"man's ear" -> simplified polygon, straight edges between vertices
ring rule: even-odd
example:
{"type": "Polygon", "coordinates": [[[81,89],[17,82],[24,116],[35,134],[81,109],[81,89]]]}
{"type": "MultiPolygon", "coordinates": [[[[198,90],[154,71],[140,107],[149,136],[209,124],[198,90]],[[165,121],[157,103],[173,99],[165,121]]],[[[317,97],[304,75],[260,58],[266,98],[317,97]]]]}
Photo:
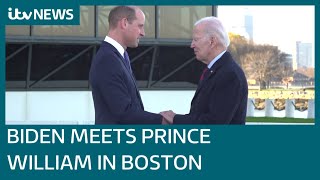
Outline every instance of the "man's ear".
{"type": "Polygon", "coordinates": [[[127,18],[122,18],[119,22],[120,27],[121,29],[125,29],[127,27],[128,23],[128,22],[127,18]]]}
{"type": "Polygon", "coordinates": [[[215,36],[211,36],[210,39],[210,43],[211,47],[215,47],[217,44],[217,38],[215,36]]]}

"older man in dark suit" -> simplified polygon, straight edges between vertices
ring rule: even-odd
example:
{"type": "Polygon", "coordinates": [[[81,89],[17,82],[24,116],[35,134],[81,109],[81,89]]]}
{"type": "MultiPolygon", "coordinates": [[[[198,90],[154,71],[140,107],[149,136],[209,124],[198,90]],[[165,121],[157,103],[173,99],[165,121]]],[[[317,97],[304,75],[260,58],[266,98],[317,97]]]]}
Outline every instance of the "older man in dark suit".
{"type": "Polygon", "coordinates": [[[138,7],[128,6],[119,6],[112,9],[109,15],[109,31],[106,37],[92,62],[89,76],[89,80],[92,87],[92,92],[95,110],[95,124],[161,124],[163,120],[161,115],[144,111],[143,104],[131,69],[129,57],[126,51],[126,47],[138,47],[139,39],[145,35],[144,29],[145,17],[144,13],[138,7]]]}
{"type": "Polygon", "coordinates": [[[228,35],[221,22],[215,17],[206,17],[195,23],[193,34],[193,38],[191,46],[194,50],[197,59],[207,65],[202,74],[198,87],[191,103],[190,113],[185,115],[176,115],[173,111],[162,112],[161,114],[170,122],[174,124],[245,124],[248,90],[247,82],[244,73],[237,63],[233,59],[231,55],[227,50],[230,42],[228,35]]]}

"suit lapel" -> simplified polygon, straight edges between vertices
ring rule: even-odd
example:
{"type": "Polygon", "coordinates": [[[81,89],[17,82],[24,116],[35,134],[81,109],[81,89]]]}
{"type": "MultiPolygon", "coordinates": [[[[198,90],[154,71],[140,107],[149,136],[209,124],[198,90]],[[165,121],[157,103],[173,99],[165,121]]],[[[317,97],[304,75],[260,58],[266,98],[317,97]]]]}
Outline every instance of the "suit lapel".
{"type": "Polygon", "coordinates": [[[201,91],[204,86],[204,84],[208,83],[208,82],[212,77],[213,79],[215,74],[216,74],[220,67],[227,63],[227,61],[229,61],[231,57],[230,53],[229,52],[225,52],[221,58],[216,62],[215,63],[208,71],[209,71],[209,73],[202,81],[198,86],[193,99],[192,98],[192,103],[196,98],[197,96],[201,91]]]}
{"type": "Polygon", "coordinates": [[[216,72],[216,68],[211,67],[208,71],[210,71],[207,73],[209,73],[202,81],[198,86],[193,99],[192,102],[193,102],[194,98],[195,100],[197,96],[201,91],[204,86],[204,84],[206,84],[209,79],[214,76],[215,72],[216,72]]]}
{"type": "Polygon", "coordinates": [[[117,52],[118,56],[121,56],[118,58],[122,58],[121,59],[120,61],[123,68],[129,75],[135,87],[137,95],[138,95],[139,100],[142,107],[142,109],[144,109],[140,93],[137,87],[136,81],[135,78],[132,73],[126,66],[124,62],[124,58],[122,57],[118,51],[117,52]]]}
{"type": "Polygon", "coordinates": [[[143,110],[144,108],[142,101],[141,96],[137,87],[136,81],[134,76],[133,75],[132,71],[131,73],[130,71],[126,66],[124,62],[125,59],[122,56],[118,51],[116,48],[115,48],[110,44],[104,41],[102,42],[105,43],[118,57],[121,65],[124,70],[128,75],[129,73],[129,76],[131,79],[135,87],[136,91],[137,94],[142,108],[143,110]]]}

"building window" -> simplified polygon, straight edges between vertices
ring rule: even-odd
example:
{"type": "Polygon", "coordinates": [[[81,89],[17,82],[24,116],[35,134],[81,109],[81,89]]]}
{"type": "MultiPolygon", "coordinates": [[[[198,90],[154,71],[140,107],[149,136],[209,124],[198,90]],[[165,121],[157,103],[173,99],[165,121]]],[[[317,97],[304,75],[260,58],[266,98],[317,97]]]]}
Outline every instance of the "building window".
{"type": "Polygon", "coordinates": [[[24,25],[6,25],[6,35],[9,36],[30,36],[30,26],[24,25]]]}
{"type": "Polygon", "coordinates": [[[186,46],[158,46],[157,58],[154,66],[153,75],[151,83],[151,88],[162,88],[166,89],[175,88],[197,88],[198,81],[204,65],[195,59],[193,51],[190,47],[186,46]]]}
{"type": "Polygon", "coordinates": [[[200,19],[207,16],[212,16],[212,6],[159,6],[159,13],[158,11],[159,17],[159,38],[170,38],[187,39],[191,39],[192,35],[192,30],[195,22],[200,19]]]}
{"type": "Polygon", "coordinates": [[[33,45],[33,53],[31,69],[30,88],[80,88],[88,87],[88,78],[91,61],[93,53],[93,47],[84,45],[33,45]]]}
{"type": "Polygon", "coordinates": [[[28,61],[28,56],[29,46],[24,44],[7,44],[6,47],[6,85],[7,87],[18,88],[25,88],[26,86],[27,69],[28,61]]]}
{"type": "Polygon", "coordinates": [[[32,32],[34,36],[65,36],[71,36],[90,37],[94,37],[95,33],[94,31],[95,29],[95,22],[94,17],[95,15],[94,10],[94,6],[80,6],[80,25],[49,25],[33,26],[33,32],[32,32]]]}
{"type": "MultiPolygon", "coordinates": [[[[112,8],[116,7],[114,6],[98,6],[98,37],[104,38],[107,34],[109,27],[108,20],[108,16],[112,8]]],[[[141,8],[145,15],[145,37],[148,38],[155,38],[155,7],[153,6],[141,6],[141,8]]]]}

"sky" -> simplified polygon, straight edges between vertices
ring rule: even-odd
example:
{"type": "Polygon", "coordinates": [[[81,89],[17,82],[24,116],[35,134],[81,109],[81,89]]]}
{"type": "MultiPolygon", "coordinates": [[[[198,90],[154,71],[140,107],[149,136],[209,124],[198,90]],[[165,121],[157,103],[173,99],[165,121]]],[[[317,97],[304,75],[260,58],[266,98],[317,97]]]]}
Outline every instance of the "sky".
{"type": "Polygon", "coordinates": [[[268,44],[277,45],[281,51],[294,55],[295,53],[296,41],[311,43],[313,44],[313,58],[314,56],[315,13],[314,6],[218,6],[218,16],[223,22],[228,31],[235,31],[239,34],[246,36],[248,36],[244,28],[244,17],[246,13],[253,16],[253,42],[260,44],[268,44]]]}

